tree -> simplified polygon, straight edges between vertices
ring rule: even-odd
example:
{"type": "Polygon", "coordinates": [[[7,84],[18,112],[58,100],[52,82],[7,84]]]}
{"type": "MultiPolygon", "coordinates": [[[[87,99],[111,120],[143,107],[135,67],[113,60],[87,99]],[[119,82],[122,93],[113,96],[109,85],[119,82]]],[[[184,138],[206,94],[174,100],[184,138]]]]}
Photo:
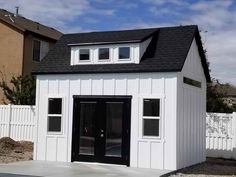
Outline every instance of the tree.
{"type": "MultiPolygon", "coordinates": [[[[221,85],[217,79],[211,78],[211,82],[207,84],[207,112],[227,113],[229,113],[233,112],[234,108],[229,107],[224,101],[225,96],[226,98],[226,93],[223,89],[219,89],[220,84],[221,85]]],[[[210,72],[211,72],[210,67],[210,63],[208,59],[207,53],[207,49],[206,48],[202,48],[204,53],[209,71],[210,72]]],[[[202,41],[201,36],[200,34],[200,39],[203,45],[205,44],[202,41]]],[[[205,33],[207,33],[207,31],[202,31],[205,33]]],[[[202,32],[201,30],[200,32],[202,32]]]]}
{"type": "MultiPolygon", "coordinates": [[[[7,84],[5,77],[4,78],[2,73],[2,79],[0,83],[0,87],[3,91],[4,94],[6,98],[11,104],[18,105],[33,105],[35,104],[35,100],[36,86],[35,77],[26,75],[24,76],[19,76],[15,77],[13,76],[10,81],[10,85],[7,84]]],[[[4,103],[6,103],[5,100],[4,103]]]]}
{"type": "Polygon", "coordinates": [[[212,82],[207,84],[207,112],[227,113],[230,113],[234,111],[233,108],[229,107],[224,101],[225,96],[226,98],[226,93],[224,89],[220,88],[221,85],[218,80],[214,79],[212,79],[212,82]]]}

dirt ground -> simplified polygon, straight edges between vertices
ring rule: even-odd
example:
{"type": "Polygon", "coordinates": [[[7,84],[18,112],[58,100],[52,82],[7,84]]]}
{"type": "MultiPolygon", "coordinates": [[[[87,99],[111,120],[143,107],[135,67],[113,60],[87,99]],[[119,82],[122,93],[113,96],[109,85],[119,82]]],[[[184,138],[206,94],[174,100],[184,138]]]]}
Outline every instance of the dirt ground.
{"type": "Polygon", "coordinates": [[[214,177],[236,176],[236,162],[235,160],[231,160],[212,158],[207,158],[207,161],[203,163],[186,168],[183,169],[177,172],[177,174],[173,175],[170,176],[172,177],[214,177]]]}
{"type": "Polygon", "coordinates": [[[22,161],[32,160],[33,158],[33,144],[32,142],[24,141],[14,141],[13,139],[6,137],[4,137],[0,139],[0,163],[9,163],[13,162],[22,161]]]}

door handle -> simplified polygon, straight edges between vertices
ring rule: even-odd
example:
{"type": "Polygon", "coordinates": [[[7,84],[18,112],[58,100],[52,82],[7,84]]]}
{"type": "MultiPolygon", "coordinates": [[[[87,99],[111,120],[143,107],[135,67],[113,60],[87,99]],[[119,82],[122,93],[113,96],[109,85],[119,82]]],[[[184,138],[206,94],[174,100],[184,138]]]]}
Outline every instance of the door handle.
{"type": "Polygon", "coordinates": [[[103,138],[104,136],[104,131],[105,130],[101,129],[100,137],[103,138]]]}

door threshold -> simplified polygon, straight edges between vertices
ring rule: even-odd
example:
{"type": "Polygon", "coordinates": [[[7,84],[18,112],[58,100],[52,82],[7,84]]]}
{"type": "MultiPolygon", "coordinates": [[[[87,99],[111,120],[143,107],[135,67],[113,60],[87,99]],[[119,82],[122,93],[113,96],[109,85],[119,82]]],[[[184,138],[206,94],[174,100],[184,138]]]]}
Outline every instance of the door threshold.
{"type": "Polygon", "coordinates": [[[92,162],[85,162],[75,161],[71,163],[81,164],[83,164],[87,165],[85,164],[89,165],[93,165],[106,166],[115,166],[120,167],[118,166],[123,167],[127,167],[127,165],[113,164],[106,163],[92,162]]]}

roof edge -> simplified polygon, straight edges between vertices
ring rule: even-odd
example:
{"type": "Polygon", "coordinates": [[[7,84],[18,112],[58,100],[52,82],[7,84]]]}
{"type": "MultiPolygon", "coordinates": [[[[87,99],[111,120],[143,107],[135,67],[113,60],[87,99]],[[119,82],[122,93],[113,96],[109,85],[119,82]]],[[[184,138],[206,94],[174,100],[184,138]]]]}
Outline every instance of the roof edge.
{"type": "Polygon", "coordinates": [[[85,46],[96,45],[100,45],[115,44],[119,44],[134,43],[138,43],[143,41],[141,40],[134,40],[130,41],[121,41],[107,42],[101,42],[87,43],[79,43],[71,44],[67,44],[67,46],[85,46]]]}
{"type": "Polygon", "coordinates": [[[209,68],[207,61],[207,59],[204,51],[203,46],[201,39],[200,33],[198,27],[197,27],[195,31],[195,33],[194,37],[195,37],[198,48],[199,54],[200,55],[204,72],[207,82],[209,83],[211,82],[211,78],[209,68]]]}
{"type": "Polygon", "coordinates": [[[183,63],[181,71],[183,68],[185,63],[190,49],[193,41],[195,37],[196,41],[198,47],[198,51],[201,59],[201,63],[203,68],[204,74],[207,82],[210,83],[211,81],[210,73],[209,70],[206,57],[201,40],[200,31],[199,33],[198,27],[197,25],[193,25],[191,26],[195,26],[195,30],[191,40],[192,42],[190,43],[188,51],[186,53],[185,61],[183,63]]]}
{"type": "Polygon", "coordinates": [[[32,71],[31,74],[34,75],[52,75],[69,74],[100,74],[111,73],[115,74],[120,73],[152,73],[156,72],[154,73],[169,72],[174,73],[174,72],[178,73],[176,72],[181,72],[181,70],[158,70],[158,71],[154,69],[153,70],[145,71],[134,71],[136,70],[130,71],[124,71],[126,70],[122,71],[94,71],[90,72],[86,71],[79,71],[63,72],[59,71],[53,72],[42,72],[32,71]]]}
{"type": "Polygon", "coordinates": [[[8,23],[10,22],[6,20],[0,16],[0,20],[12,27],[16,28],[18,30],[23,32],[27,31],[25,29],[13,23],[8,23]]]}

